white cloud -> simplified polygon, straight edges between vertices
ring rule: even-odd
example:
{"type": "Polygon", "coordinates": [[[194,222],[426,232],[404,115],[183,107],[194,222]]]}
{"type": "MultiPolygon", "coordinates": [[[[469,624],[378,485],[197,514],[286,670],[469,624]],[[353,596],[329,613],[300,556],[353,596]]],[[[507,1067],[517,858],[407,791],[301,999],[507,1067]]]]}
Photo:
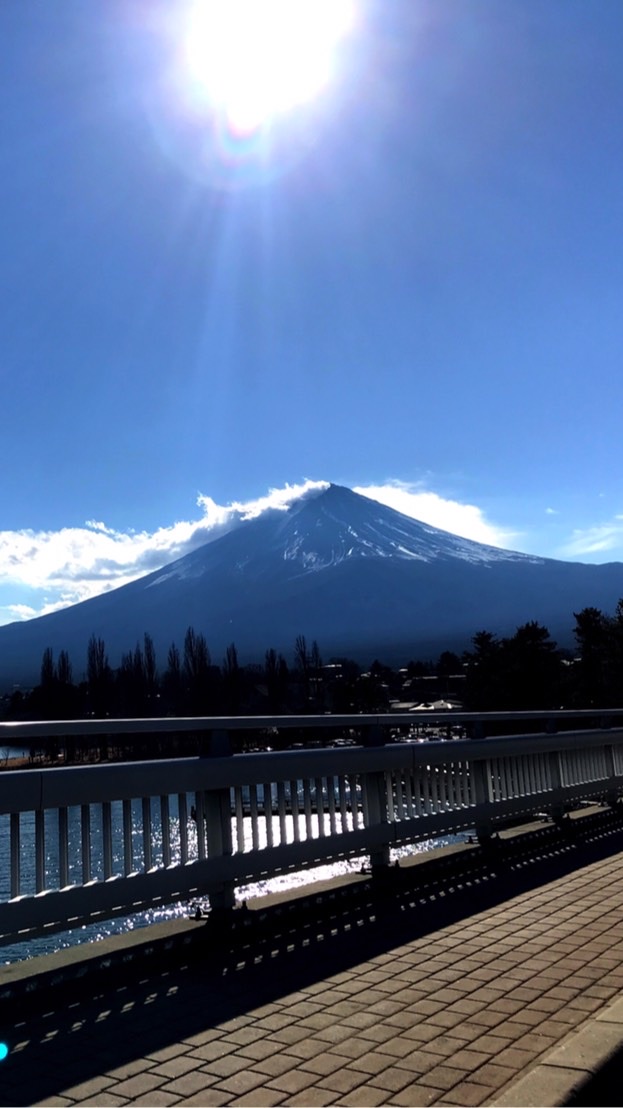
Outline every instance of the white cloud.
{"type": "Polygon", "coordinates": [[[609,551],[618,551],[618,557],[612,560],[619,560],[623,547],[623,515],[617,515],[610,522],[581,529],[575,529],[572,533],[571,538],[560,548],[559,553],[561,557],[579,558],[609,551]]]}
{"type": "Polygon", "coordinates": [[[118,531],[97,520],[86,521],[83,527],[46,531],[25,530],[0,532],[0,583],[5,594],[12,590],[22,598],[26,591],[31,603],[9,603],[0,608],[0,623],[44,615],[127,583],[169,563],[267,510],[285,510],[292,501],[327,486],[326,482],[307,482],[273,490],[256,500],[220,506],[207,496],[199,493],[196,504],[203,510],[202,518],[192,521],[180,521],[152,532],[118,531]]]}
{"type": "Polygon", "coordinates": [[[397,481],[392,481],[382,485],[354,487],[354,491],[386,505],[422,522],[478,542],[501,548],[512,548],[519,538],[519,534],[501,528],[489,521],[479,507],[445,498],[419,486],[397,481]]]}

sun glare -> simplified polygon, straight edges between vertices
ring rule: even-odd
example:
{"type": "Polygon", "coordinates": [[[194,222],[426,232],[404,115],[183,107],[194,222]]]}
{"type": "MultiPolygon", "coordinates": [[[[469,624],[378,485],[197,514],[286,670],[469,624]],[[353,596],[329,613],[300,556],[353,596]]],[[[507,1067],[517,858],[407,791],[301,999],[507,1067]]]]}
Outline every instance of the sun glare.
{"type": "Polygon", "coordinates": [[[187,44],[187,58],[194,79],[207,95],[212,108],[223,116],[225,124],[233,134],[248,135],[270,124],[278,117],[311,100],[323,90],[332,76],[336,47],[354,23],[354,0],[197,0],[192,12],[187,44]]]}

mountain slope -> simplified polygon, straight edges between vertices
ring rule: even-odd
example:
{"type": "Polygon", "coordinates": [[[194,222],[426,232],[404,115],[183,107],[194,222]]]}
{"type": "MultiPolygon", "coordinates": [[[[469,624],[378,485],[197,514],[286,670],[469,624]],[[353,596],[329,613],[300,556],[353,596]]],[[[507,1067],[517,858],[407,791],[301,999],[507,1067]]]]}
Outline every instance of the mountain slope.
{"type": "Polygon", "coordinates": [[[334,484],[316,495],[302,499],[285,511],[267,512],[173,563],[126,586],[48,616],[0,628],[0,691],[14,682],[36,682],[43,649],[68,650],[78,679],[85,665],[87,641],[92,633],[104,638],[112,666],[148,631],[153,637],[162,667],[172,640],[181,648],[188,625],[205,634],[215,662],[220,662],[227,645],[235,641],[242,662],[261,661],[269,645],[290,657],[297,634],[318,640],[323,655],[348,654],[368,664],[376,654],[396,663],[466,647],[475,631],[483,628],[505,635],[530,618],[545,623],[560,642],[571,644],[574,612],[590,604],[611,611],[623,592],[623,563],[595,566],[538,558],[475,543],[421,523],[334,484]]]}

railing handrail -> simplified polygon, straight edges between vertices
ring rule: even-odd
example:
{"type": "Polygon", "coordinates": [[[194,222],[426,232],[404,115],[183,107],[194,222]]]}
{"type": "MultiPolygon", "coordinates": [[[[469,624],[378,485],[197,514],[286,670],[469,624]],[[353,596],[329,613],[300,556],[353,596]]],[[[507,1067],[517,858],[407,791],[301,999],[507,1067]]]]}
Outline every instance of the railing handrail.
{"type": "Polygon", "coordinates": [[[609,720],[623,716],[623,708],[611,708],[474,712],[423,709],[412,712],[391,712],[358,714],[285,715],[115,718],[30,721],[0,721],[0,748],[3,743],[34,738],[120,734],[175,733],[206,731],[288,730],[301,729],[392,727],[418,726],[428,723],[447,725],[494,722],[525,722],[536,720],[559,722],[569,720],[598,719],[609,720]]]}
{"type": "MultiPolygon", "coordinates": [[[[502,736],[489,739],[417,742],[368,747],[360,746],[235,754],[227,757],[194,757],[104,763],[86,766],[41,767],[0,774],[0,812],[8,813],[28,809],[32,811],[90,803],[100,803],[112,795],[121,800],[139,795],[156,796],[161,792],[163,776],[171,793],[201,789],[207,791],[318,777],[388,772],[479,761],[485,758],[535,754],[604,745],[604,730],[593,730],[522,736],[502,736]]],[[[608,744],[623,744],[623,728],[606,732],[608,744]]]]}

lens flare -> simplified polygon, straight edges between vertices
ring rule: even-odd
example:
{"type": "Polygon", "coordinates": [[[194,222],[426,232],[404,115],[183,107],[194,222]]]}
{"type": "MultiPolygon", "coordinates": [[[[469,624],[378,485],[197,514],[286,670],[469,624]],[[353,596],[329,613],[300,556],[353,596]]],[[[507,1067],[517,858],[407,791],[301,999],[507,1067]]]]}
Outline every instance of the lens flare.
{"type": "Polygon", "coordinates": [[[337,46],[354,24],[354,0],[202,0],[192,10],[186,52],[189,72],[215,111],[221,115],[231,133],[245,137],[314,98],[329,84],[333,71],[337,46]]]}

